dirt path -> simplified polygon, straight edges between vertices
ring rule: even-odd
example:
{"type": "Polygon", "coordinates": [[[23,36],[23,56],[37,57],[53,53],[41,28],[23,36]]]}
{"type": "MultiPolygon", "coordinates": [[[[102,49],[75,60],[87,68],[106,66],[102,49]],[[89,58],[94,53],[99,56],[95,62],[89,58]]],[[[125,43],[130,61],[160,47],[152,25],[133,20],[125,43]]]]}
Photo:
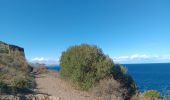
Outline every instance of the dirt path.
{"type": "Polygon", "coordinates": [[[99,100],[97,99],[93,96],[92,96],[89,94],[85,92],[79,91],[74,89],[68,84],[59,78],[59,77],[58,73],[51,72],[47,74],[42,74],[36,75],[36,79],[38,92],[48,94],[56,97],[60,97],[61,99],[62,100],[99,100]]]}

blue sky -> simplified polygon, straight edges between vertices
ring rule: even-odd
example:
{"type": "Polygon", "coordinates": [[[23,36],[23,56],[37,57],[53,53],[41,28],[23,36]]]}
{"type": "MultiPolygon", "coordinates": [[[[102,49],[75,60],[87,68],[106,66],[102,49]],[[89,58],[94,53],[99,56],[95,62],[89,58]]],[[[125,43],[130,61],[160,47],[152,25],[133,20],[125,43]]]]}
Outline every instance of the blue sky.
{"type": "Polygon", "coordinates": [[[83,43],[94,44],[98,46],[103,49],[104,53],[108,55],[113,58],[115,62],[124,63],[137,63],[160,62],[170,62],[170,18],[170,0],[0,0],[0,40],[9,43],[18,45],[24,47],[25,49],[26,56],[29,61],[39,61],[54,62],[59,59],[62,51],[66,50],[69,46],[76,45],[83,43]]]}

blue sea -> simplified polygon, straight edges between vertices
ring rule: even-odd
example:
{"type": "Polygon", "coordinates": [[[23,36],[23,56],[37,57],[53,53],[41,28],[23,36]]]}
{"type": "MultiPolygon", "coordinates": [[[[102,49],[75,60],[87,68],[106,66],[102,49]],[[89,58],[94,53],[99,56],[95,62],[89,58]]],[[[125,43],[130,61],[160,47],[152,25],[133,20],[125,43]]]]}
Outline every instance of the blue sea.
{"type": "MultiPolygon", "coordinates": [[[[138,86],[140,91],[142,92],[148,90],[156,90],[160,92],[161,92],[162,95],[165,95],[170,93],[170,63],[162,63],[158,64],[124,64],[124,66],[128,69],[128,73],[133,77],[136,82],[138,86]]],[[[58,66],[54,66],[56,67],[49,67],[50,70],[53,70],[58,72],[59,70],[60,72],[60,67],[58,66]]]]}

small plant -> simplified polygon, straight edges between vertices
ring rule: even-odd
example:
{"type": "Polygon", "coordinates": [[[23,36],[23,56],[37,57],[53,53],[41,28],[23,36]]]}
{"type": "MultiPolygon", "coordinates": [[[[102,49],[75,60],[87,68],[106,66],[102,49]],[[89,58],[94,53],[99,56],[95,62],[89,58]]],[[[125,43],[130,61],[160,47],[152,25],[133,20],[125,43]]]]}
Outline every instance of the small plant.
{"type": "Polygon", "coordinates": [[[5,82],[1,81],[0,82],[0,93],[2,93],[6,91],[7,89],[7,84],[5,82]]]}
{"type": "Polygon", "coordinates": [[[26,79],[22,78],[17,78],[13,80],[11,86],[12,84],[13,89],[15,90],[28,88],[28,81],[26,79]]]}
{"type": "Polygon", "coordinates": [[[113,76],[115,80],[119,81],[122,85],[122,87],[123,87],[128,90],[128,93],[126,95],[132,96],[132,95],[136,94],[137,91],[136,91],[138,88],[135,82],[131,76],[127,73],[127,69],[121,65],[118,64],[114,66],[112,70],[112,76],[113,76]]]}
{"type": "Polygon", "coordinates": [[[143,94],[139,92],[138,92],[130,98],[132,99],[130,100],[145,100],[143,98],[143,94]]]}
{"type": "Polygon", "coordinates": [[[36,88],[35,76],[33,74],[29,74],[31,75],[27,76],[27,80],[28,86],[30,89],[36,88]]]}
{"type": "Polygon", "coordinates": [[[122,98],[123,96],[123,92],[125,92],[124,89],[121,88],[121,84],[117,81],[112,78],[108,78],[108,79],[99,80],[101,81],[93,88],[92,88],[91,92],[92,90],[92,94],[93,93],[97,96],[102,98],[102,100],[118,100],[113,98],[120,98],[124,99],[122,98]],[[109,98],[111,99],[108,99],[109,98]]]}
{"type": "Polygon", "coordinates": [[[143,95],[145,100],[161,100],[162,99],[161,95],[158,91],[152,90],[148,90],[150,91],[146,91],[143,95]]]}
{"type": "Polygon", "coordinates": [[[8,49],[6,48],[1,46],[0,49],[0,54],[3,53],[7,54],[8,53],[9,53],[8,49]]]}
{"type": "Polygon", "coordinates": [[[170,100],[170,96],[166,95],[168,96],[164,96],[163,100],[170,100]]]}

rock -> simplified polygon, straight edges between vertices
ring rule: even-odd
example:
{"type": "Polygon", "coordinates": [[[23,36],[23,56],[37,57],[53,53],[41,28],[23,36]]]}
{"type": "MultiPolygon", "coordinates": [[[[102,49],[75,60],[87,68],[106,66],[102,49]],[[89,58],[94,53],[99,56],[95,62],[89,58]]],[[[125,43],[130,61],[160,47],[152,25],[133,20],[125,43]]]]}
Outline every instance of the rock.
{"type": "Polygon", "coordinates": [[[36,97],[35,96],[31,94],[32,95],[26,95],[25,98],[27,100],[36,100],[36,97]]]}
{"type": "Polygon", "coordinates": [[[25,57],[24,50],[24,49],[18,46],[5,43],[1,41],[0,42],[0,52],[1,54],[5,53],[10,54],[15,54],[19,52],[21,55],[25,57]]]}
{"type": "Polygon", "coordinates": [[[36,96],[35,94],[36,100],[48,100],[49,99],[47,95],[40,94],[37,94],[36,96]]]}
{"type": "Polygon", "coordinates": [[[60,100],[60,97],[50,96],[49,95],[49,99],[52,100],[60,100]]]}
{"type": "Polygon", "coordinates": [[[16,96],[10,95],[1,95],[0,98],[0,100],[20,100],[20,98],[16,96]]]}
{"type": "Polygon", "coordinates": [[[0,67],[1,69],[8,66],[9,67],[15,67],[21,69],[23,71],[28,71],[29,69],[29,67],[25,57],[24,49],[18,46],[13,45],[5,43],[1,41],[0,42],[0,59],[1,57],[0,62],[0,67]]]}
{"type": "Polygon", "coordinates": [[[0,95],[0,100],[60,100],[60,98],[59,97],[44,95],[46,94],[38,94],[36,95],[31,94],[27,95],[20,96],[8,95],[0,95]]]}

